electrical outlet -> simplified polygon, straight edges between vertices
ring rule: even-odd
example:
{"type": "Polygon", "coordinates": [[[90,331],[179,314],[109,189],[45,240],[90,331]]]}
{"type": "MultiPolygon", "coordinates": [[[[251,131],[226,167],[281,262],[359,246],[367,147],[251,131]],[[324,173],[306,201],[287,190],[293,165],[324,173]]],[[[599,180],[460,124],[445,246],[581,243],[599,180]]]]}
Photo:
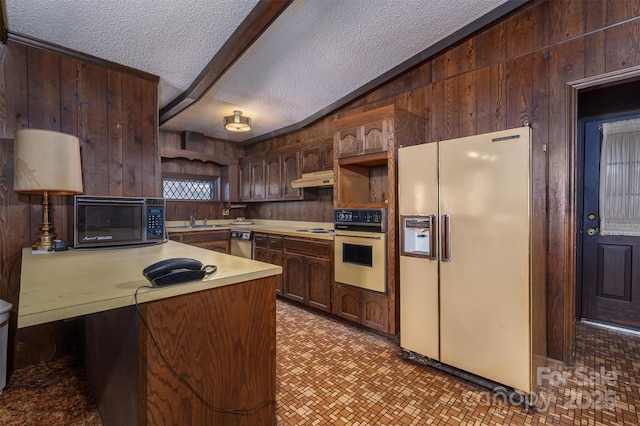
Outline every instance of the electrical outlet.
{"type": "Polygon", "coordinates": [[[222,211],[222,215],[225,216],[229,216],[230,214],[230,209],[223,209],[222,211]]]}
{"type": "Polygon", "coordinates": [[[271,216],[271,212],[272,214],[271,208],[268,208],[266,212],[267,218],[270,218],[271,216]]]}

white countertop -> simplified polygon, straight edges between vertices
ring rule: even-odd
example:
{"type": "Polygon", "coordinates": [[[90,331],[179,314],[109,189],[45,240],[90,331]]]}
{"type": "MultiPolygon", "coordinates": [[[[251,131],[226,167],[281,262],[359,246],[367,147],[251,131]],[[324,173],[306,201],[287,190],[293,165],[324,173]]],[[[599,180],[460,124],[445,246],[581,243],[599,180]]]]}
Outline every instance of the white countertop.
{"type": "Polygon", "coordinates": [[[151,264],[164,259],[180,257],[194,258],[206,265],[217,265],[217,271],[203,280],[159,288],[143,288],[138,293],[138,302],[141,303],[266,277],[282,273],[282,267],[187,245],[172,241],[161,244],[145,247],[90,250],[73,250],[40,254],[33,254],[30,248],[23,249],[21,284],[18,313],[18,328],[25,327],[121,307],[134,304],[135,289],[151,284],[142,274],[142,270],[151,264]]]}

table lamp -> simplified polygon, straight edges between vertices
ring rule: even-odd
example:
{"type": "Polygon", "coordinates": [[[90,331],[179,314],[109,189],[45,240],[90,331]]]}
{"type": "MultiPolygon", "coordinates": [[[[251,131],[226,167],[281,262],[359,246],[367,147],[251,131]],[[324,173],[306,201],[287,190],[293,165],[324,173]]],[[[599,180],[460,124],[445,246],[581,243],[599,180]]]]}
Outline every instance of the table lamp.
{"type": "Polygon", "coordinates": [[[53,251],[55,244],[54,240],[56,236],[51,216],[51,207],[49,195],[69,195],[82,193],[83,189],[79,139],[74,136],[54,131],[31,129],[24,129],[14,132],[14,190],[19,193],[43,195],[42,205],[43,209],[41,235],[32,247],[35,250],[53,251]]]}

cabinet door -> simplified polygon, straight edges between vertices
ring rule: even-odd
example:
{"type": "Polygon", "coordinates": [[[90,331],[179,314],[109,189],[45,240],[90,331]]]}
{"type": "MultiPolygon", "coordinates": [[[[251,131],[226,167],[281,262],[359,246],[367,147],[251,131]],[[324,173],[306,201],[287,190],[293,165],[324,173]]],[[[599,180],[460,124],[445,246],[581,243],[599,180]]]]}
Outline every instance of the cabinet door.
{"type": "Polygon", "coordinates": [[[321,147],[321,165],[320,163],[321,170],[333,170],[334,150],[332,142],[331,144],[326,144],[321,147]]]}
{"type": "Polygon", "coordinates": [[[265,191],[266,189],[265,199],[272,200],[279,199],[281,196],[281,160],[280,155],[276,157],[269,157],[264,160],[265,168],[265,191]]]}
{"type": "Polygon", "coordinates": [[[238,188],[239,192],[238,197],[240,201],[247,201],[251,200],[251,168],[250,164],[238,164],[238,188]]]}
{"type": "Polygon", "coordinates": [[[308,305],[325,311],[330,312],[331,302],[330,304],[331,274],[331,263],[329,259],[325,259],[312,257],[306,257],[306,268],[308,287],[308,305]]]}
{"type": "Polygon", "coordinates": [[[284,288],[285,292],[284,296],[300,302],[305,303],[307,299],[306,294],[306,290],[307,286],[306,281],[304,255],[289,253],[284,253],[284,261],[285,279],[284,288]]]}
{"type": "Polygon", "coordinates": [[[299,154],[297,152],[289,154],[282,154],[282,198],[287,199],[302,199],[302,190],[299,188],[293,188],[291,185],[292,181],[300,177],[299,170],[299,154]]]}
{"type": "Polygon", "coordinates": [[[388,140],[392,134],[392,125],[390,120],[384,120],[366,124],[362,128],[363,142],[363,154],[367,154],[381,152],[386,152],[388,149],[388,140]]]}
{"type": "Polygon", "coordinates": [[[321,170],[321,147],[315,147],[313,148],[307,149],[302,152],[302,173],[309,173],[316,172],[321,170]]]}
{"type": "MultiPolygon", "coordinates": [[[[282,250],[274,249],[270,248],[268,252],[268,257],[267,262],[276,265],[283,266],[283,254],[282,250]]],[[[280,295],[284,295],[283,282],[283,275],[277,276],[276,289],[276,294],[280,295]]]]}
{"type": "Polygon", "coordinates": [[[254,254],[254,260],[268,263],[268,249],[265,247],[254,246],[254,251],[253,256],[254,254]]]}
{"type": "Polygon", "coordinates": [[[265,185],[265,171],[264,162],[261,160],[255,160],[251,162],[251,200],[263,200],[266,198],[265,185]]]}
{"type": "Polygon", "coordinates": [[[338,153],[337,151],[338,158],[352,157],[363,153],[363,135],[362,133],[364,129],[362,126],[346,129],[336,132],[335,136],[338,153]]]}
{"type": "Polygon", "coordinates": [[[388,307],[389,303],[388,299],[386,295],[380,295],[370,292],[362,292],[362,324],[366,326],[383,332],[388,333],[389,319],[389,311],[388,307]]]}
{"type": "Polygon", "coordinates": [[[333,306],[333,313],[346,319],[359,323],[361,322],[361,305],[360,294],[361,292],[355,289],[336,283],[335,290],[335,303],[333,306]]]}

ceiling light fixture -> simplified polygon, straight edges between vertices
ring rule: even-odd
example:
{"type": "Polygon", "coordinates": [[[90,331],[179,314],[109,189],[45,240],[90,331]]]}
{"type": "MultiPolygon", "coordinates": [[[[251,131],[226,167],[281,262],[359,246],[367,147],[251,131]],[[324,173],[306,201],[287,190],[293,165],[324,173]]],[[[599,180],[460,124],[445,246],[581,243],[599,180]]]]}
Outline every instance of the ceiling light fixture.
{"type": "Polygon", "coordinates": [[[236,132],[247,132],[251,130],[251,118],[242,116],[242,111],[235,110],[233,116],[225,116],[223,121],[225,129],[229,131],[236,132]]]}

